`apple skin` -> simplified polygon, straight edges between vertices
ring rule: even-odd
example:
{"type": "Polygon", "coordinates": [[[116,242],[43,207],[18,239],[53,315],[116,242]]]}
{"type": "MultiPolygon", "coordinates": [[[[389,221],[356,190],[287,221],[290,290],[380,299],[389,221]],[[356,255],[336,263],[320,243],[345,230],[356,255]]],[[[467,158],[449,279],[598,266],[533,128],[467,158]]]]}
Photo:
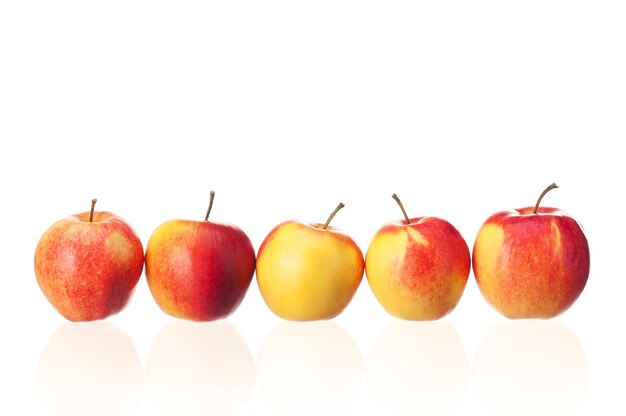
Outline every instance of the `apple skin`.
{"type": "Polygon", "coordinates": [[[34,265],[37,281],[46,298],[60,314],[70,321],[89,321],[103,319],[122,310],[127,303],[141,275],[143,268],[143,248],[140,240],[131,227],[121,218],[110,212],[94,211],[93,222],[89,222],[90,212],[80,213],[58,221],[45,231],[39,241],[35,251],[34,265]]]}
{"type": "Polygon", "coordinates": [[[233,312],[242,301],[250,285],[255,269],[255,253],[251,241],[243,231],[235,225],[209,221],[171,220],[160,225],[151,236],[146,249],[146,276],[151,293],[159,307],[167,314],[184,319],[198,321],[210,321],[224,318],[233,312]]]}
{"type": "Polygon", "coordinates": [[[587,282],[590,266],[590,259],[588,243],[582,228],[574,218],[559,209],[546,207],[539,207],[537,214],[533,214],[533,207],[526,207],[521,209],[502,211],[494,214],[485,221],[478,233],[473,250],[473,268],[477,283],[484,297],[491,305],[505,316],[513,319],[522,318],[549,318],[559,315],[569,308],[581,294],[587,282]]]}
{"type": "Polygon", "coordinates": [[[380,228],[374,236],[366,254],[366,273],[369,284],[376,298],[386,311],[396,317],[408,320],[436,320],[450,313],[458,303],[464,291],[468,279],[471,261],[468,245],[455,227],[445,220],[435,217],[418,217],[410,219],[408,224],[404,221],[391,222],[380,228]]]}
{"type": "Polygon", "coordinates": [[[352,299],[363,277],[364,261],[362,253],[358,246],[346,233],[333,227],[322,228],[323,225],[292,220],[282,223],[272,229],[259,248],[256,273],[258,285],[263,298],[270,309],[278,316],[288,320],[303,321],[330,319],[340,314],[352,299]]]}

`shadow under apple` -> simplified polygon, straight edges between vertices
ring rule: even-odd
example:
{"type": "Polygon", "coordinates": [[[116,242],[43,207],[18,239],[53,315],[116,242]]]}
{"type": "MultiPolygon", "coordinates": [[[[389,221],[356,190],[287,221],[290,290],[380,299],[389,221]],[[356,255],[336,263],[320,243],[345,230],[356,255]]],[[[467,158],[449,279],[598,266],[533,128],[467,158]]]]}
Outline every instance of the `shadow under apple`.
{"type": "Polygon", "coordinates": [[[136,410],[142,398],[144,389],[144,374],[142,365],[131,339],[122,329],[108,322],[100,321],[87,323],[65,323],[51,337],[41,354],[37,368],[37,388],[41,402],[51,415],[130,415],[136,410]]]}
{"type": "Polygon", "coordinates": [[[414,414],[444,415],[451,414],[462,401],[468,389],[470,372],[467,356],[459,335],[451,324],[444,321],[414,322],[394,320],[383,329],[374,341],[367,359],[367,387],[374,402],[387,412],[398,414],[414,414]]]}
{"type": "Polygon", "coordinates": [[[230,414],[243,407],[249,399],[255,382],[256,370],[252,356],[244,340],[234,326],[227,321],[220,321],[204,323],[186,321],[177,319],[166,324],[158,334],[151,348],[146,365],[147,382],[150,394],[158,405],[166,414],[179,415],[221,415],[230,414]]]}
{"type": "Polygon", "coordinates": [[[568,415],[575,414],[582,404],[587,391],[588,369],[585,353],[575,334],[563,324],[555,320],[520,320],[500,323],[492,328],[481,343],[474,362],[473,375],[474,393],[480,409],[487,415],[568,415]]]}
{"type": "Polygon", "coordinates": [[[350,336],[338,325],[331,321],[299,322],[289,322],[285,321],[278,324],[269,332],[264,341],[258,358],[259,374],[259,387],[264,397],[274,409],[284,414],[324,414],[338,409],[356,395],[360,388],[364,371],[362,359],[359,351],[350,336]]]}

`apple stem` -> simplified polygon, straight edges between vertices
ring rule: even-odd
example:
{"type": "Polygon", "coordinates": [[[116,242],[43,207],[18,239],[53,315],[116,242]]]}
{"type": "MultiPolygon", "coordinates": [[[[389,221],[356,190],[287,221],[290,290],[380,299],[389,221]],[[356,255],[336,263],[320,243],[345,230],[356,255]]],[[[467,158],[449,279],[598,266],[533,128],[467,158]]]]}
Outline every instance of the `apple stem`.
{"type": "Polygon", "coordinates": [[[549,191],[559,187],[555,184],[557,183],[552,183],[546,188],[544,190],[539,197],[534,208],[533,214],[537,214],[540,203],[543,198],[549,191]]]}
{"type": "Polygon", "coordinates": [[[404,208],[402,203],[396,193],[392,194],[392,198],[396,201],[400,208],[405,218],[407,226],[408,225],[410,224],[410,220],[404,208]]]}
{"type": "Polygon", "coordinates": [[[323,226],[322,229],[326,230],[332,220],[338,211],[344,207],[346,206],[341,202],[339,204],[332,213],[331,213],[326,222],[323,226]]]}
{"type": "Polygon", "coordinates": [[[95,197],[93,200],[92,198],[91,205],[90,216],[89,221],[90,223],[93,222],[93,218],[95,205],[97,201],[97,200],[95,197]]]}
{"type": "Polygon", "coordinates": [[[215,193],[212,189],[210,192],[210,199],[208,209],[205,217],[205,221],[208,221],[209,216],[212,209],[213,204],[214,200],[215,193]]]}

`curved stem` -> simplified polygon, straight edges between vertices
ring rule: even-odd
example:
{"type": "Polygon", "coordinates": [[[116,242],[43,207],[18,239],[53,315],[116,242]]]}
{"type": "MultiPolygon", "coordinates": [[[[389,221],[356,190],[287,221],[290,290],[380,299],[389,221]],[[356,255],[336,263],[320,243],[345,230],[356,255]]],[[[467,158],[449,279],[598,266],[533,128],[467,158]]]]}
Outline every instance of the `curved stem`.
{"type": "Polygon", "coordinates": [[[400,208],[401,209],[406,221],[407,226],[408,225],[410,224],[410,220],[404,208],[402,203],[397,195],[394,193],[393,195],[392,193],[392,198],[396,201],[400,208]]]}
{"type": "Polygon", "coordinates": [[[89,222],[93,222],[93,218],[95,205],[97,201],[97,200],[95,197],[93,200],[92,198],[91,206],[89,222]]]}
{"type": "Polygon", "coordinates": [[[551,190],[559,187],[555,184],[557,183],[552,183],[545,189],[544,190],[539,197],[534,208],[533,214],[537,214],[538,209],[541,201],[545,195],[546,194],[551,190]]]}
{"type": "Polygon", "coordinates": [[[215,193],[212,189],[210,192],[210,199],[208,208],[204,221],[208,221],[209,216],[212,209],[215,193]]]}
{"type": "Polygon", "coordinates": [[[339,204],[332,213],[331,213],[326,222],[323,226],[322,229],[326,230],[328,226],[338,211],[344,207],[346,206],[341,202],[339,204]]]}

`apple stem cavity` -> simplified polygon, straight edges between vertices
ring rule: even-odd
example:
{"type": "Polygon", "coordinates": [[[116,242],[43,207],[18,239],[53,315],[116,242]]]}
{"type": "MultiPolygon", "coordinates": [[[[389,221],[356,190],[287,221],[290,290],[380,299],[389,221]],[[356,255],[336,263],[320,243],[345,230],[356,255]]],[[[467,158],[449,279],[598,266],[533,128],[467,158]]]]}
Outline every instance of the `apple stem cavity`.
{"type": "Polygon", "coordinates": [[[212,209],[213,204],[215,195],[215,193],[212,189],[210,192],[210,199],[208,208],[205,217],[204,221],[208,221],[209,216],[212,209]]]}
{"type": "Polygon", "coordinates": [[[392,198],[396,201],[400,208],[403,214],[406,221],[407,226],[408,225],[410,224],[410,220],[401,201],[397,195],[396,193],[392,194],[392,198]]]}
{"type": "Polygon", "coordinates": [[[339,210],[346,206],[344,205],[341,201],[332,213],[331,213],[326,222],[321,229],[326,230],[332,220],[339,210]]]}
{"type": "Polygon", "coordinates": [[[94,214],[95,204],[97,203],[97,199],[95,197],[91,202],[91,207],[89,221],[90,223],[93,222],[93,218],[94,214]]]}
{"type": "Polygon", "coordinates": [[[545,195],[551,190],[559,187],[555,184],[557,183],[552,183],[546,188],[544,190],[540,195],[537,201],[533,211],[533,214],[537,214],[540,203],[545,195]]]}

